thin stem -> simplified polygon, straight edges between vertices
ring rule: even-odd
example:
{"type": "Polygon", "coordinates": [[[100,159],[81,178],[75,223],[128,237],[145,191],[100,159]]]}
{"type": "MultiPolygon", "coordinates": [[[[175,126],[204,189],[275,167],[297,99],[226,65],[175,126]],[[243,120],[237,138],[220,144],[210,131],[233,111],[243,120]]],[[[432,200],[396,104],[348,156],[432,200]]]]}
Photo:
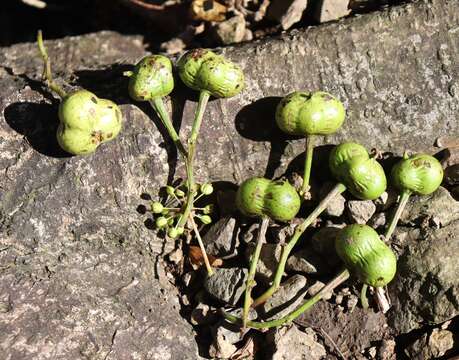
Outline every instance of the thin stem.
{"type": "Polygon", "coordinates": [[[156,112],[162,123],[165,127],[174,143],[179,151],[184,157],[186,160],[187,156],[187,153],[174,127],[167,111],[162,97],[157,97],[150,101],[151,105],[156,112]]]}
{"type": "Polygon", "coordinates": [[[281,281],[289,255],[292,250],[308,226],[314,222],[317,218],[327,207],[331,200],[332,200],[338,195],[346,190],[346,186],[339,182],[319,204],[314,210],[303,222],[303,223],[296,227],[294,235],[284,247],[282,253],[274,278],[272,285],[259,297],[253,302],[252,307],[255,307],[263,303],[271,297],[280,286],[281,281]]]}
{"type": "Polygon", "coordinates": [[[368,309],[369,307],[368,299],[367,298],[367,294],[368,286],[367,284],[363,284],[361,290],[360,294],[360,298],[362,306],[364,309],[368,309]]]}
{"type": "Polygon", "coordinates": [[[194,231],[200,248],[201,250],[205,265],[207,270],[208,276],[211,276],[213,273],[213,271],[208,258],[204,245],[197,226],[192,216],[191,215],[190,220],[194,231]]]}
{"type": "MultiPolygon", "coordinates": [[[[325,295],[341,284],[348,279],[350,275],[347,269],[340,273],[332,280],[325,286],[315,295],[309,299],[299,307],[292,312],[285,316],[281,318],[274,320],[263,322],[247,321],[247,326],[251,328],[259,329],[277,327],[294,320],[323,298],[325,295]]],[[[226,320],[232,323],[239,324],[241,323],[241,319],[235,316],[229,314],[222,310],[222,314],[226,320]]]]}
{"type": "Polygon", "coordinates": [[[402,192],[400,198],[398,206],[392,218],[384,236],[386,242],[388,242],[390,239],[395,229],[401,215],[404,209],[411,194],[411,192],[406,190],[402,192]]]}
{"type": "Polygon", "coordinates": [[[306,194],[309,190],[310,186],[309,185],[311,170],[313,154],[315,137],[312,135],[310,135],[306,137],[306,145],[305,160],[304,173],[302,187],[300,191],[301,196],[302,195],[306,194]]]}
{"type": "Polygon", "coordinates": [[[40,29],[37,34],[37,41],[39,50],[44,62],[43,76],[47,81],[47,86],[53,91],[61,97],[62,99],[68,95],[57,83],[55,83],[52,77],[51,66],[48,54],[43,41],[42,32],[40,29]]]}
{"type": "Polygon", "coordinates": [[[246,283],[243,311],[243,328],[245,328],[247,324],[247,320],[252,299],[251,296],[251,292],[256,283],[255,282],[255,277],[257,266],[261,251],[262,245],[264,241],[269,221],[269,218],[263,216],[261,223],[260,229],[258,234],[256,246],[255,250],[251,258],[250,266],[248,276],[246,283]]]}
{"type": "Polygon", "coordinates": [[[188,152],[186,162],[187,182],[188,194],[187,199],[185,205],[184,212],[177,225],[178,226],[184,226],[188,219],[193,207],[194,202],[194,198],[196,193],[194,178],[194,159],[197,139],[202,121],[204,112],[208,101],[210,97],[210,93],[205,91],[201,91],[197,108],[188,145],[188,152]]]}

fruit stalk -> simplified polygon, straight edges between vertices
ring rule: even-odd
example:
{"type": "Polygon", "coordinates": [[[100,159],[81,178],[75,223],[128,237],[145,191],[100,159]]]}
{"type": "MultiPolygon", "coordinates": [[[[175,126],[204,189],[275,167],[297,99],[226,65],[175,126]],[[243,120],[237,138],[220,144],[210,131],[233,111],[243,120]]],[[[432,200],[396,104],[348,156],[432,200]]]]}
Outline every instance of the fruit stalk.
{"type": "Polygon", "coordinates": [[[204,261],[208,275],[209,276],[213,275],[213,271],[206,252],[205,249],[203,242],[196,224],[194,220],[193,216],[190,216],[190,221],[196,236],[199,246],[201,250],[204,261]]]}
{"type": "Polygon", "coordinates": [[[313,156],[314,144],[314,135],[310,135],[306,137],[306,145],[305,160],[305,164],[303,180],[302,187],[300,191],[300,195],[302,195],[306,194],[309,190],[309,185],[311,170],[313,156]]]}
{"type": "MultiPolygon", "coordinates": [[[[334,289],[345,281],[349,278],[350,274],[348,270],[345,270],[340,273],[325,286],[315,295],[309,299],[299,307],[292,312],[285,316],[281,318],[274,320],[263,322],[247,321],[247,326],[251,328],[258,329],[277,327],[294,320],[310,308],[316,303],[322,299],[325,295],[334,289]]],[[[241,319],[226,312],[221,310],[223,317],[230,322],[236,324],[240,324],[241,319]]]]}
{"type": "Polygon", "coordinates": [[[171,138],[179,151],[184,157],[186,159],[188,155],[186,150],[183,145],[174,127],[166,109],[164,102],[162,97],[157,97],[150,101],[151,105],[156,112],[162,123],[165,127],[171,138]]]}
{"type": "Polygon", "coordinates": [[[317,218],[327,207],[331,200],[346,190],[346,186],[339,182],[319,204],[309,216],[295,229],[295,233],[283,249],[280,261],[276,271],[272,285],[259,297],[253,302],[252,307],[255,307],[263,303],[268,299],[276,292],[280,285],[281,281],[289,255],[301,236],[310,224],[312,224],[317,218]]]}
{"type": "Polygon", "coordinates": [[[187,185],[188,191],[184,211],[176,227],[183,227],[185,224],[193,208],[195,194],[196,192],[196,187],[194,179],[194,161],[197,139],[207,103],[210,97],[210,93],[206,91],[201,91],[197,108],[188,144],[188,152],[186,160],[187,185]]]}
{"type": "Polygon", "coordinates": [[[394,231],[402,213],[408,201],[411,194],[410,190],[406,190],[401,193],[401,194],[399,203],[395,212],[391,220],[384,236],[385,241],[388,242],[390,239],[394,231]]]}
{"type": "Polygon", "coordinates": [[[256,283],[255,282],[255,276],[258,262],[260,255],[263,242],[264,242],[265,236],[269,222],[269,217],[263,217],[261,223],[260,229],[258,234],[256,246],[255,250],[251,258],[250,266],[248,276],[246,283],[243,311],[243,328],[246,328],[249,311],[252,300],[251,296],[251,292],[256,283]]]}
{"type": "Polygon", "coordinates": [[[42,31],[38,29],[37,37],[37,41],[39,50],[44,62],[44,66],[43,73],[42,77],[47,80],[47,86],[53,91],[61,97],[62,99],[66,97],[67,93],[56,83],[54,81],[52,77],[51,66],[49,57],[46,49],[43,42],[42,31]]]}

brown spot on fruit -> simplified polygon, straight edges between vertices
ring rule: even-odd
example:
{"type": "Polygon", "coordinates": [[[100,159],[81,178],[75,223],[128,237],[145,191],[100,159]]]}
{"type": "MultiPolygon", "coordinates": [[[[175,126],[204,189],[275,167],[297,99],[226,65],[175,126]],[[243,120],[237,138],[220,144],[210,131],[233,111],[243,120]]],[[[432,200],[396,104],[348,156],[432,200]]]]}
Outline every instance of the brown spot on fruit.
{"type": "Polygon", "coordinates": [[[93,131],[91,134],[91,141],[93,144],[97,144],[101,143],[104,139],[104,136],[102,132],[100,131],[93,131]]]}
{"type": "Polygon", "coordinates": [[[93,103],[98,104],[97,99],[95,97],[91,97],[90,99],[93,103]]]}

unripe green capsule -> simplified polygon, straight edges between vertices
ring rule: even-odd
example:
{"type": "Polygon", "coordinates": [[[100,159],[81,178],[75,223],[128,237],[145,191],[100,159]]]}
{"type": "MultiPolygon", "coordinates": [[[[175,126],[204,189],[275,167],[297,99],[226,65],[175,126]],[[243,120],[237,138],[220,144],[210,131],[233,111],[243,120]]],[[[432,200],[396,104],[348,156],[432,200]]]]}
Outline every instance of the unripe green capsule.
{"type": "Polygon", "coordinates": [[[151,211],[156,214],[162,213],[164,209],[164,206],[159,202],[153,202],[151,206],[151,211]]]}
{"type": "Polygon", "coordinates": [[[281,130],[289,134],[296,135],[328,135],[337,131],[343,124],[345,117],[345,110],[343,104],[329,93],[319,91],[311,93],[298,91],[290,94],[283,98],[277,107],[276,112],[276,120],[277,124],[281,130]]]}
{"type": "Polygon", "coordinates": [[[185,230],[184,227],[178,227],[176,228],[177,232],[178,235],[182,235],[183,234],[185,230]]]}
{"type": "Polygon", "coordinates": [[[430,155],[422,154],[417,154],[400,161],[392,168],[391,175],[394,185],[401,191],[409,191],[416,194],[423,195],[427,195],[434,192],[440,185],[443,179],[443,170],[439,161],[430,155]]]}
{"type": "Polygon", "coordinates": [[[348,166],[347,164],[350,159],[357,156],[369,159],[369,155],[365,147],[359,144],[351,142],[346,142],[334,147],[330,154],[329,161],[329,166],[332,173],[339,181],[348,170],[348,166]]]}
{"type": "Polygon", "coordinates": [[[380,240],[379,236],[375,230],[367,225],[354,224],[344,227],[339,233],[335,242],[335,249],[349,271],[359,278],[359,280],[368,285],[375,287],[382,287],[389,283],[395,275],[396,271],[396,258],[393,252],[384,242],[380,240]]]}
{"type": "Polygon", "coordinates": [[[289,221],[298,213],[301,203],[300,198],[294,187],[286,181],[271,181],[267,179],[255,177],[247,180],[242,183],[239,188],[236,195],[236,204],[239,210],[244,214],[248,216],[260,217],[267,216],[275,220],[284,221],[289,221]]]}
{"type": "Polygon", "coordinates": [[[58,113],[60,121],[56,135],[58,143],[63,149],[69,153],[77,155],[84,154],[89,154],[95,151],[99,145],[115,138],[121,130],[122,124],[122,115],[118,106],[113,102],[109,100],[99,98],[94,94],[86,90],[79,90],[65,96],[60,104],[58,113]]]}
{"type": "Polygon", "coordinates": [[[168,225],[168,221],[167,218],[161,216],[156,219],[156,227],[160,229],[166,227],[168,225]]]}
{"type": "Polygon", "coordinates": [[[244,76],[241,69],[236,65],[223,57],[205,49],[195,49],[188,52],[181,57],[177,64],[179,75],[185,85],[195,90],[209,92],[212,96],[220,98],[225,98],[234,96],[241,92],[244,86],[244,76]]]}
{"type": "Polygon", "coordinates": [[[355,143],[344,143],[339,145],[331,152],[329,160],[330,170],[337,180],[343,183],[350,192],[356,197],[363,200],[373,200],[377,198],[386,190],[387,184],[387,180],[383,168],[376,160],[369,157],[368,153],[364,147],[355,143]]]}
{"type": "Polygon", "coordinates": [[[206,183],[201,185],[200,188],[201,193],[205,195],[209,195],[213,193],[213,188],[212,184],[206,183]]]}
{"type": "Polygon", "coordinates": [[[175,188],[171,186],[166,186],[166,191],[168,195],[173,196],[175,195],[175,188]]]}
{"type": "Polygon", "coordinates": [[[174,89],[174,82],[171,62],[167,57],[160,55],[151,55],[143,58],[135,67],[130,76],[129,84],[128,88],[129,94],[135,101],[145,101],[152,100],[155,98],[167,96],[174,89]]]}

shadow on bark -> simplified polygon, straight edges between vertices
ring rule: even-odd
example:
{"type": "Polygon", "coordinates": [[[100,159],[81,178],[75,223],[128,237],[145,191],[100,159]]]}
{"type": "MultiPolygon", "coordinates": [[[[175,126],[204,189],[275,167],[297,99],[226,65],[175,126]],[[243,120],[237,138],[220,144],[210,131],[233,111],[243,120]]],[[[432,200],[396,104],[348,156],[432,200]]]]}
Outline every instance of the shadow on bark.
{"type": "Polygon", "coordinates": [[[246,106],[239,111],[236,117],[235,123],[236,129],[241,136],[251,140],[261,142],[270,142],[270,153],[268,159],[267,166],[265,170],[264,177],[271,179],[275,175],[275,170],[279,167],[281,159],[290,138],[279,129],[275,122],[275,114],[277,106],[282,97],[268,97],[257,100],[246,106]]]}
{"type": "Polygon", "coordinates": [[[11,128],[20,134],[26,137],[29,144],[37,151],[42,154],[50,157],[59,158],[71,157],[72,155],[61,149],[56,138],[56,133],[59,123],[57,112],[58,112],[57,106],[44,103],[20,102],[12,104],[5,108],[4,113],[5,120],[11,128]]]}

